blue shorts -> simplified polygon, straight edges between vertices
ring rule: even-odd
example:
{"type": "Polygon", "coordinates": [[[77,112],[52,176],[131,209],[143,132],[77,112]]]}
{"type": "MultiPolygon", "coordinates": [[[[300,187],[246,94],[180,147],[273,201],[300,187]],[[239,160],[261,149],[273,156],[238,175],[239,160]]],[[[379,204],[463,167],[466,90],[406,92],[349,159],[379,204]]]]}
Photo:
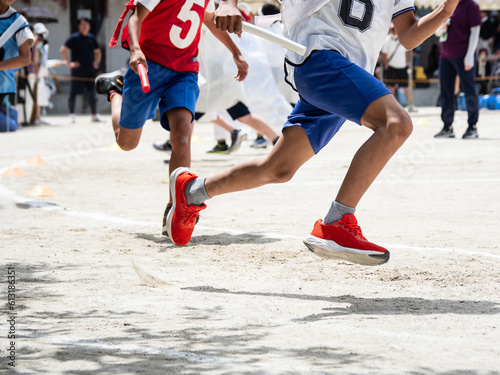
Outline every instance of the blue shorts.
{"type": "Polygon", "coordinates": [[[335,51],[321,50],[323,51],[314,51],[304,63],[294,68],[294,81],[300,95],[298,102],[289,116],[284,128],[298,125],[304,129],[315,153],[319,152],[332,138],[347,119],[359,124],[362,117],[368,106],[376,99],[391,92],[382,83],[363,69],[349,61],[339,53],[335,51]]]}
{"type": "Polygon", "coordinates": [[[160,113],[160,120],[162,127],[169,131],[170,129],[166,112],[171,109],[182,107],[187,109],[191,112],[194,120],[194,114],[196,102],[199,94],[199,88],[197,83],[198,75],[190,72],[177,72],[166,68],[158,64],[148,60],[148,76],[151,90],[147,93],[143,93],[139,75],[129,68],[124,77],[124,84],[120,124],[123,127],[127,129],[137,129],[142,127],[147,120],[155,117],[156,108],[159,107],[160,113]]]}

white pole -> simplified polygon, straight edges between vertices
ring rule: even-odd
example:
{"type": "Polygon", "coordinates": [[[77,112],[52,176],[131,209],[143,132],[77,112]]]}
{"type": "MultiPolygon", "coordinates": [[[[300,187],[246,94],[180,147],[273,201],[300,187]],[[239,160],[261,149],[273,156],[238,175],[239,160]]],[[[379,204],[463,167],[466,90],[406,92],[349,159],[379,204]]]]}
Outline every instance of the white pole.
{"type": "Polygon", "coordinates": [[[305,54],[307,48],[300,44],[281,36],[254,25],[247,22],[243,22],[242,26],[242,30],[249,33],[279,45],[288,49],[301,55],[305,54]]]}

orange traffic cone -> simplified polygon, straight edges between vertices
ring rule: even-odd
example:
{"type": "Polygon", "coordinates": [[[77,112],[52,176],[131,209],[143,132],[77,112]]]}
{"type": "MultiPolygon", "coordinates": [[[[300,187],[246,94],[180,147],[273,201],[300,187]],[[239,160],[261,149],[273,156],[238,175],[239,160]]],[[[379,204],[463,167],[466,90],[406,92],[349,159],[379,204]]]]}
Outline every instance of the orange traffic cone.
{"type": "Polygon", "coordinates": [[[41,185],[37,185],[34,187],[26,193],[26,195],[33,196],[44,197],[55,196],[54,192],[49,188],[45,186],[41,185]]]}
{"type": "Polygon", "coordinates": [[[27,162],[26,160],[26,164],[46,164],[48,163],[39,156],[32,156],[27,162]]]}
{"type": "Polygon", "coordinates": [[[21,169],[14,167],[10,167],[12,168],[9,168],[2,173],[1,176],[6,177],[22,176],[26,176],[26,172],[25,174],[21,169]]]}

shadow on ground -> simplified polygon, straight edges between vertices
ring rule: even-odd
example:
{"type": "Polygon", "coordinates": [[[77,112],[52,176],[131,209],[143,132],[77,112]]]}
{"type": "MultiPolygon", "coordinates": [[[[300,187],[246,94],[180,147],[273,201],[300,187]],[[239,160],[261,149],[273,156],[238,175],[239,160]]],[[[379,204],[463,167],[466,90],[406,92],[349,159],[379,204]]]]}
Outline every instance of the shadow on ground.
{"type": "MultiPolygon", "coordinates": [[[[206,373],[229,374],[319,374],[342,373],[342,368],[351,364],[375,360],[366,354],[348,350],[337,343],[328,343],[323,346],[284,349],[278,345],[262,346],[262,341],[275,333],[270,322],[237,325],[217,308],[194,308],[181,303],[181,312],[164,322],[152,321],[157,316],[148,308],[135,304],[124,310],[123,304],[115,303],[112,294],[105,298],[100,308],[86,308],[82,305],[64,305],[66,290],[72,294],[75,289],[64,286],[76,282],[67,277],[82,267],[89,268],[89,264],[75,264],[57,265],[39,264],[15,264],[22,285],[23,295],[28,296],[19,307],[20,326],[18,341],[19,373],[48,374],[58,373],[69,374],[195,374],[206,373]],[[267,361],[278,358],[283,363],[300,360],[303,365],[301,369],[282,371],[267,361]],[[60,286],[55,293],[51,290],[56,284],[60,286]]],[[[460,301],[444,299],[406,298],[361,298],[350,295],[338,296],[242,291],[234,291],[206,286],[181,288],[187,292],[207,293],[307,300],[318,300],[349,305],[344,308],[328,308],[319,313],[292,320],[304,324],[341,315],[444,314],[448,313],[478,315],[500,313],[498,303],[486,301],[460,301]]],[[[455,374],[466,375],[486,374],[484,372],[464,371],[437,372],[423,368],[410,373],[415,375],[431,373],[441,375],[455,374]]],[[[92,279],[75,280],[85,289],[92,285],[92,279]]],[[[110,292],[104,287],[95,292],[102,295],[110,292]]],[[[168,291],[163,307],[168,310],[168,291]]],[[[195,304],[196,298],[187,298],[190,304],[195,304]]],[[[85,297],[93,292],[85,290],[85,297]]]]}
{"type": "Polygon", "coordinates": [[[182,289],[200,292],[269,297],[299,299],[299,300],[324,301],[334,303],[350,304],[344,308],[328,308],[324,309],[325,313],[309,315],[303,318],[291,320],[297,322],[308,322],[321,320],[340,315],[398,315],[407,314],[416,315],[439,314],[446,314],[491,315],[500,313],[500,306],[497,302],[483,301],[458,300],[440,299],[430,299],[411,297],[377,298],[361,298],[350,295],[336,296],[326,296],[302,294],[274,293],[243,291],[232,291],[225,289],[220,289],[207,286],[199,286],[195,287],[187,287],[182,289]]]}
{"type": "MultiPolygon", "coordinates": [[[[226,233],[221,233],[219,234],[194,236],[187,246],[204,245],[230,246],[236,244],[267,244],[280,241],[282,239],[265,236],[257,233],[246,233],[233,235],[226,233]]],[[[179,246],[174,244],[167,236],[153,235],[149,233],[135,233],[136,238],[147,240],[159,244],[166,245],[167,249],[172,248],[176,248],[179,246]]]]}

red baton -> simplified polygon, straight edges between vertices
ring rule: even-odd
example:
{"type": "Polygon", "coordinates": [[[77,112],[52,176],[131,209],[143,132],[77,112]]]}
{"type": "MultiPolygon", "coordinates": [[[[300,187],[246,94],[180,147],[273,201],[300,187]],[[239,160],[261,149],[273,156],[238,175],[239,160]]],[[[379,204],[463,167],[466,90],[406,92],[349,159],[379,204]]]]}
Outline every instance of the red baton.
{"type": "Polygon", "coordinates": [[[145,68],[143,64],[139,62],[138,66],[138,70],[141,82],[143,92],[146,93],[150,91],[150,86],[148,76],[145,68]]]}

